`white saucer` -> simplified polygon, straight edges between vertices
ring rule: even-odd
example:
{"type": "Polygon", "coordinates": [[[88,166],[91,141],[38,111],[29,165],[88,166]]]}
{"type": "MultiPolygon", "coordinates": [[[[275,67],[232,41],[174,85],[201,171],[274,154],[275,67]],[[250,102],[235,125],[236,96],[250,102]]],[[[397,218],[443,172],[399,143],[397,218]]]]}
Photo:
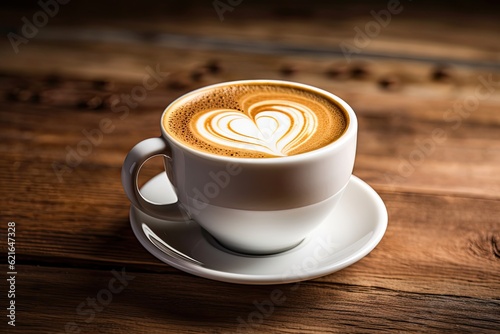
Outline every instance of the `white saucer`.
{"type": "MultiPolygon", "coordinates": [[[[283,253],[261,256],[244,255],[232,252],[222,247],[194,221],[182,222],[167,221],[154,218],[132,206],[130,212],[130,220],[133,231],[140,242],[149,252],[162,261],[180,270],[203,277],[221,281],[245,284],[278,284],[295,282],[320,277],[342,269],[356,262],[373,250],[382,238],[386,230],[388,219],[386,207],[377,193],[369,185],[353,175],[343,196],[328,218],[305,239],[300,245],[283,253]]],[[[142,187],[141,192],[145,197],[154,202],[176,202],[176,197],[165,174],[165,172],[156,176],[142,187]],[[165,195],[166,189],[170,189],[169,193],[165,195]]]]}

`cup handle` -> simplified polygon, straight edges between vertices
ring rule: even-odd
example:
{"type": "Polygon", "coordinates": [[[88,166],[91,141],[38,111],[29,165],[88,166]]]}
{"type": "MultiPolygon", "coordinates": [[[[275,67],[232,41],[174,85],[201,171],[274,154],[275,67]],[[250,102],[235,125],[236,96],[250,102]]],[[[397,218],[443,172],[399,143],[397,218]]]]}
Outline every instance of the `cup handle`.
{"type": "Polygon", "coordinates": [[[180,221],[185,221],[191,219],[185,210],[182,209],[178,202],[170,204],[157,204],[149,201],[142,196],[138,187],[138,176],[141,168],[146,161],[153,157],[160,155],[170,157],[171,153],[168,145],[161,137],[143,140],[133,147],[127,155],[124,162],[121,173],[121,178],[123,187],[128,198],[133,205],[149,215],[162,219],[180,221]]]}

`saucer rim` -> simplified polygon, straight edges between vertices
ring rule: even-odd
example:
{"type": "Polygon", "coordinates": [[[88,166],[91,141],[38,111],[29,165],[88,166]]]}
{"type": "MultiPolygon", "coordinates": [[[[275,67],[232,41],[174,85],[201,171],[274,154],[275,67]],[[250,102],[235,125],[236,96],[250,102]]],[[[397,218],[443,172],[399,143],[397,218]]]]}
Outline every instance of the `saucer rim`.
{"type": "MultiPolygon", "coordinates": [[[[282,274],[243,274],[211,269],[201,264],[196,264],[187,260],[173,257],[154,246],[141,228],[141,224],[136,214],[140,212],[142,215],[150,216],[139,209],[131,205],[129,212],[129,221],[135,236],[144,248],[156,258],[165,263],[179,270],[201,277],[218,281],[240,284],[261,285],[284,284],[314,279],[320,277],[330,274],[343,269],[357,262],[366,256],[379,244],[387,229],[388,223],[388,216],[387,209],[384,202],[376,191],[359,177],[352,175],[349,181],[348,186],[352,183],[361,188],[375,204],[378,215],[372,218],[376,221],[370,238],[353,253],[338,261],[333,262],[320,267],[309,273],[302,275],[291,276],[284,279],[282,274]]],[[[280,256],[280,254],[273,254],[272,256],[280,256]]],[[[338,204],[339,206],[342,202],[342,198],[338,204]]],[[[150,182],[159,175],[156,175],[150,182]]],[[[290,249],[287,253],[295,249],[290,249]]],[[[238,256],[236,253],[231,255],[238,256]]]]}

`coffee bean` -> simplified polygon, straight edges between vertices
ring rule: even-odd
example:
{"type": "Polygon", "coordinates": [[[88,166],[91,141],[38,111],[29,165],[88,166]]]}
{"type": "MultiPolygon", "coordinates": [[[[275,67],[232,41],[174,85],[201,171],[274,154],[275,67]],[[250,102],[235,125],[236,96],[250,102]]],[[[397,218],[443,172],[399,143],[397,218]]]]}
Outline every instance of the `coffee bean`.
{"type": "Polygon", "coordinates": [[[389,76],[382,78],[378,81],[378,86],[379,84],[380,88],[387,90],[395,90],[401,87],[401,82],[399,78],[395,76],[389,76]]]}
{"type": "Polygon", "coordinates": [[[443,66],[437,66],[439,67],[434,68],[431,75],[433,81],[449,81],[452,77],[452,72],[449,67],[443,66]]]}
{"type": "Polygon", "coordinates": [[[222,68],[218,60],[210,60],[205,66],[206,69],[212,74],[216,74],[220,72],[221,72],[222,68]]]}
{"type": "Polygon", "coordinates": [[[40,93],[29,88],[16,87],[16,88],[11,89],[7,92],[5,96],[7,100],[11,101],[28,102],[40,103],[41,99],[40,93]]]}
{"type": "Polygon", "coordinates": [[[366,65],[363,65],[359,64],[361,65],[356,65],[351,68],[350,73],[351,77],[355,79],[363,79],[367,77],[369,73],[366,65]]]}
{"type": "Polygon", "coordinates": [[[10,89],[12,90],[8,90],[5,95],[6,100],[11,101],[18,101],[18,89],[10,89]]]}
{"type": "Polygon", "coordinates": [[[88,99],[82,99],[77,102],[77,107],[82,109],[86,109],[95,110],[102,109],[104,106],[104,102],[102,98],[98,96],[95,96],[88,99]]]}
{"type": "Polygon", "coordinates": [[[292,64],[284,64],[279,70],[282,75],[286,76],[290,76],[296,73],[298,70],[297,66],[296,66],[292,64]]]}
{"type": "Polygon", "coordinates": [[[41,94],[38,92],[33,92],[33,93],[30,99],[30,102],[35,103],[37,104],[41,102],[42,98],[41,100],[41,94]]]}
{"type": "Polygon", "coordinates": [[[192,81],[198,82],[203,80],[208,71],[208,69],[204,68],[198,68],[194,70],[193,70],[190,75],[192,81]]]}
{"type": "Polygon", "coordinates": [[[97,90],[106,91],[112,90],[113,86],[114,86],[112,82],[105,80],[101,79],[97,79],[92,81],[92,87],[97,90]]]}
{"type": "Polygon", "coordinates": [[[349,76],[349,72],[347,66],[339,65],[337,66],[333,66],[326,70],[325,74],[329,77],[333,79],[344,79],[348,77],[349,76]]]}
{"type": "Polygon", "coordinates": [[[27,89],[20,89],[17,94],[17,100],[23,102],[27,102],[32,100],[33,96],[34,93],[31,90],[27,89]]]}

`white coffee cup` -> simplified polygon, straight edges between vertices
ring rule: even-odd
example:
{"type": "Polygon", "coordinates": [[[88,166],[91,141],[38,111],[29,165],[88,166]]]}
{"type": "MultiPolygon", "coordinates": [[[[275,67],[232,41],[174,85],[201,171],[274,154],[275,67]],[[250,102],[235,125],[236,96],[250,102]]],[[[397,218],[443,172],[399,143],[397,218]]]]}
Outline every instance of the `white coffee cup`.
{"type": "MultiPolygon", "coordinates": [[[[124,162],[121,177],[126,194],[134,206],[152,216],[168,220],[186,220],[193,219],[198,223],[225,247],[238,252],[253,254],[267,254],[281,252],[297,245],[331,213],[348,183],[352,172],[355,158],[357,135],[357,118],[351,107],[341,99],[333,94],[315,87],[298,83],[286,82],[287,84],[325,97],[344,110],[348,118],[348,124],[342,136],[332,143],[315,150],[291,156],[271,158],[239,158],[217,155],[192,148],[178,141],[161,128],[162,137],[147,139],[137,144],[128,154],[124,162]],[[175,190],[178,201],[172,204],[152,203],[141,195],[137,183],[140,168],[150,157],[164,155],[167,175],[175,190]]],[[[284,83],[283,81],[265,80],[250,80],[224,83],[202,88],[182,96],[171,104],[182,102],[184,98],[201,90],[223,85],[242,84],[250,82],[273,83],[284,83]]]]}

